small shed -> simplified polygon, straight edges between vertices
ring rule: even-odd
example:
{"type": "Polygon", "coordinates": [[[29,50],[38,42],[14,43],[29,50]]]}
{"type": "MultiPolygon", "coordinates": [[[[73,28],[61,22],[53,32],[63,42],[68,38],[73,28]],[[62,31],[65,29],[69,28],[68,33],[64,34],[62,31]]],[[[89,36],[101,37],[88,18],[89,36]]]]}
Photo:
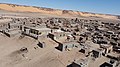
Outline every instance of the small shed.
{"type": "Polygon", "coordinates": [[[45,48],[46,46],[45,42],[38,42],[38,44],[37,45],[42,48],[45,48]]]}

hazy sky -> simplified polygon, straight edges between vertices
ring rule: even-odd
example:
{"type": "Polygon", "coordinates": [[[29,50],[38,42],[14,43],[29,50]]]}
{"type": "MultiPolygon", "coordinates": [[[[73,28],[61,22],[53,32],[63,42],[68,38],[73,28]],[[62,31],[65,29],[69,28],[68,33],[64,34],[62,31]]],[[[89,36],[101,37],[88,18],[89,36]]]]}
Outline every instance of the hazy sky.
{"type": "Polygon", "coordinates": [[[116,14],[120,15],[120,0],[0,0],[0,3],[10,3],[14,4],[27,5],[33,6],[46,7],[51,8],[62,9],[73,10],[82,11],[88,12],[103,13],[110,14],[114,14],[118,15],[116,14]]]}

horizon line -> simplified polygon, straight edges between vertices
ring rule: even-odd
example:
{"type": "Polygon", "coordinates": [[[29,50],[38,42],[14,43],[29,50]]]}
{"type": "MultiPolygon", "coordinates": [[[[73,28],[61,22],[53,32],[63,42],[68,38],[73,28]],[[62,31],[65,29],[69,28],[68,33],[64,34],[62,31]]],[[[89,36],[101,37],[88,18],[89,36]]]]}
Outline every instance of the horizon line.
{"type": "Polygon", "coordinates": [[[61,10],[74,11],[79,12],[83,12],[95,14],[100,14],[107,15],[120,16],[119,14],[113,14],[101,13],[94,12],[84,11],[75,10],[73,9],[74,10],[70,9],[61,9],[57,8],[45,7],[40,6],[28,5],[23,4],[11,3],[0,3],[1,4],[8,4],[13,5],[24,6],[28,7],[41,8],[47,8],[45,9],[49,8],[48,9],[61,10]]]}

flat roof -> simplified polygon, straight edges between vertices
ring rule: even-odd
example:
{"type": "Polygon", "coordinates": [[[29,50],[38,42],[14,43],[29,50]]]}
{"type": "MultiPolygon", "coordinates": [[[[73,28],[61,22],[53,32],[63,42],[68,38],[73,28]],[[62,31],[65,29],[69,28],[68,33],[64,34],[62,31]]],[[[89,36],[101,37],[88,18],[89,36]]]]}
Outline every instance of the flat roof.
{"type": "Polygon", "coordinates": [[[12,19],[0,19],[0,23],[3,23],[12,21],[12,19]]]}
{"type": "Polygon", "coordinates": [[[80,65],[82,65],[88,64],[88,58],[83,58],[85,59],[80,59],[73,62],[80,65]]]}
{"type": "Polygon", "coordinates": [[[24,26],[32,29],[39,30],[39,31],[42,30],[52,30],[50,28],[46,28],[34,27],[24,26]]]}

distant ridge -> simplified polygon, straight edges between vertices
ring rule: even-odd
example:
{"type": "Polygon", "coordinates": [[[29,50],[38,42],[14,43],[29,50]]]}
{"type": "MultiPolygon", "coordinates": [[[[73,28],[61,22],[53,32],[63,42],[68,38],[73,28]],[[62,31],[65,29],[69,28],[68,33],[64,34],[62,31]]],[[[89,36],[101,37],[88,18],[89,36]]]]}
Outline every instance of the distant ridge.
{"type": "Polygon", "coordinates": [[[3,10],[11,11],[18,12],[37,12],[45,14],[55,15],[62,16],[60,15],[64,16],[75,17],[82,17],[80,16],[87,17],[94,17],[101,18],[114,19],[120,19],[120,17],[116,15],[104,14],[92,13],[88,12],[84,12],[69,10],[65,10],[55,9],[42,7],[32,6],[20,5],[14,4],[0,3],[0,9],[3,10]]]}

